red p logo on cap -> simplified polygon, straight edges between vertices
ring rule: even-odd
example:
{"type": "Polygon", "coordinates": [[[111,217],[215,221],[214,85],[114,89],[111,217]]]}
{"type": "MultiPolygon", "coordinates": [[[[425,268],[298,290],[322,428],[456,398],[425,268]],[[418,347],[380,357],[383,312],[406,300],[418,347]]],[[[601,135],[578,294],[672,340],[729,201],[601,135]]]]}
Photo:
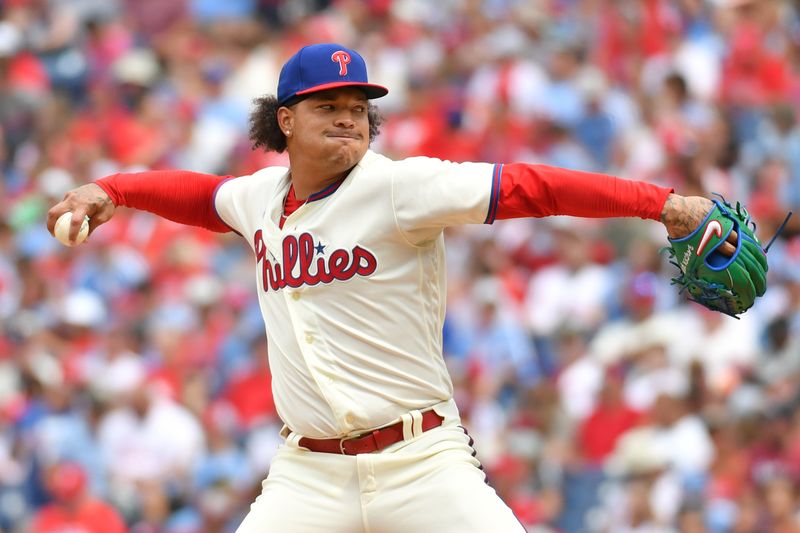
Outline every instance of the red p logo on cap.
{"type": "Polygon", "coordinates": [[[351,63],[351,58],[350,54],[342,50],[338,50],[331,55],[331,61],[339,63],[339,76],[347,76],[347,64],[351,63]]]}

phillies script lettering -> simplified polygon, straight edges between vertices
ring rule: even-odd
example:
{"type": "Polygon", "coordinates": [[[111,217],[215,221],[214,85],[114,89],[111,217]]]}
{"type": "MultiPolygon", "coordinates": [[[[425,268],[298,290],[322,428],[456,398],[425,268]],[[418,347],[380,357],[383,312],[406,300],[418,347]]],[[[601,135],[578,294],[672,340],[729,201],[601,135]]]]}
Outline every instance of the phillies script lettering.
{"type": "Polygon", "coordinates": [[[327,254],[318,251],[325,246],[314,247],[313,237],[307,232],[298,236],[290,235],[286,236],[282,243],[283,264],[277,262],[273,263],[268,257],[267,247],[263,240],[262,230],[257,230],[254,235],[254,247],[257,261],[260,265],[262,286],[265,292],[271,289],[276,291],[286,287],[297,288],[304,285],[314,286],[320,283],[328,284],[335,280],[346,281],[358,275],[366,277],[374,273],[377,267],[377,259],[371,252],[359,246],[355,246],[351,251],[336,249],[327,254]]]}

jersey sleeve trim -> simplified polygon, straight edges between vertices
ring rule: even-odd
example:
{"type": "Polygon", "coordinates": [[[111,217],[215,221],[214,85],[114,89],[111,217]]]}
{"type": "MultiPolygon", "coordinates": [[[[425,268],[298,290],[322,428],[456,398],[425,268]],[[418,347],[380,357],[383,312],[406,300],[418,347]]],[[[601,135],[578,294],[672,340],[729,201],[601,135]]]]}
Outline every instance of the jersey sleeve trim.
{"type": "Polygon", "coordinates": [[[211,207],[213,211],[216,215],[219,220],[232,231],[240,235],[242,235],[239,232],[224,220],[216,206],[216,199],[218,192],[222,186],[229,181],[236,178],[233,176],[229,176],[224,179],[217,184],[211,196],[211,207]]]}
{"type": "Polygon", "coordinates": [[[495,221],[497,213],[497,209],[499,201],[499,195],[502,174],[503,170],[503,164],[495,164],[493,170],[491,194],[490,195],[489,206],[486,218],[483,224],[491,224],[495,221]]]}

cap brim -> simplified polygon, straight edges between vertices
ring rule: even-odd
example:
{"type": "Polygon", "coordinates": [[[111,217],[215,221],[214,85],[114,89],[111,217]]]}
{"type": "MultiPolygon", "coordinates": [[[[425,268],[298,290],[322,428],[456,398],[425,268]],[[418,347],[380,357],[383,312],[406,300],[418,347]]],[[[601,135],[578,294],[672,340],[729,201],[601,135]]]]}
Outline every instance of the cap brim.
{"type": "Polygon", "coordinates": [[[312,93],[343,87],[354,87],[362,89],[365,93],[368,99],[380,98],[388,94],[388,88],[379,85],[360,82],[336,82],[334,83],[330,83],[318,85],[295,93],[295,95],[306,95],[312,93]]]}

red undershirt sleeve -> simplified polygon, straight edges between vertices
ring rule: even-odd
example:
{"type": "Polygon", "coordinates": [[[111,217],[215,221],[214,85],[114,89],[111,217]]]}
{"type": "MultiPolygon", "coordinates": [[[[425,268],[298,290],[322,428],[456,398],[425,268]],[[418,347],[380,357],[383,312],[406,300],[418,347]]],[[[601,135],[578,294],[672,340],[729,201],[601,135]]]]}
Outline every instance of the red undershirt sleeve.
{"type": "Polygon", "coordinates": [[[498,219],[529,217],[543,217],[553,215],[567,215],[589,218],[638,217],[645,219],[660,220],[660,215],[667,196],[674,190],[644,182],[623,179],[603,174],[578,171],[543,165],[515,163],[497,166],[493,188],[497,192],[490,205],[488,222],[498,219]],[[491,216],[493,210],[496,216],[491,216]]]}
{"type": "Polygon", "coordinates": [[[115,206],[123,206],[148,211],[167,219],[180,223],[204,228],[217,232],[233,231],[218,215],[214,203],[216,190],[225,180],[232,178],[180,170],[112,174],[95,182],[108,194],[115,206]]]}

